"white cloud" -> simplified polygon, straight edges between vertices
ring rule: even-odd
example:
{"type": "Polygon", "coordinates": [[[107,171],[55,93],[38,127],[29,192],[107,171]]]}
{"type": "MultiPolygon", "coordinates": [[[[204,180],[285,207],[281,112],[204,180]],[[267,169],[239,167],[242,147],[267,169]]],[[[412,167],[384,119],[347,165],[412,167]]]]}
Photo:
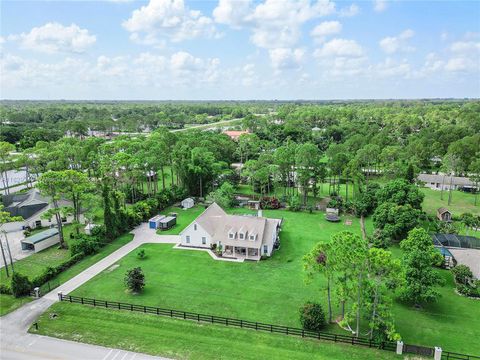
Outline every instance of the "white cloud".
{"type": "Polygon", "coordinates": [[[470,41],[459,41],[454,43],[450,45],[450,50],[455,53],[471,53],[480,52],[480,42],[470,41]]]}
{"type": "Polygon", "coordinates": [[[160,43],[166,38],[174,42],[201,37],[212,38],[220,35],[217,31],[211,18],[204,16],[200,11],[192,10],[186,7],[183,0],[151,0],[148,4],[138,9],[134,10],[130,18],[122,23],[125,29],[132,33],[131,39],[138,42],[150,45],[160,43]]]}
{"type": "Polygon", "coordinates": [[[383,51],[388,54],[392,54],[398,52],[410,52],[416,50],[408,44],[408,40],[414,36],[414,30],[408,29],[401,33],[397,36],[393,37],[386,37],[381,40],[379,44],[383,51]]]}
{"type": "Polygon", "coordinates": [[[301,33],[301,26],[308,21],[314,19],[335,13],[335,4],[328,0],[318,0],[313,2],[309,0],[295,1],[297,0],[267,0],[255,5],[251,1],[241,2],[239,3],[232,0],[221,0],[213,12],[215,20],[220,23],[227,24],[234,28],[246,27],[252,30],[251,42],[258,47],[267,49],[288,48],[294,47],[300,39],[301,33]]]}
{"type": "Polygon", "coordinates": [[[271,62],[273,67],[276,71],[280,71],[290,69],[297,69],[300,65],[304,58],[305,53],[306,52],[302,49],[278,48],[269,50],[269,54],[271,62]]]}
{"type": "Polygon", "coordinates": [[[322,42],[324,41],[326,36],[335,34],[340,33],[342,29],[342,25],[340,22],[336,21],[325,21],[316,26],[315,27],[311,32],[311,36],[315,38],[318,42],[322,42]]]}
{"type": "Polygon", "coordinates": [[[216,22],[222,24],[226,24],[238,29],[240,27],[248,20],[247,18],[251,11],[252,0],[219,0],[218,6],[213,10],[213,17],[216,22]]]}
{"type": "Polygon", "coordinates": [[[387,1],[385,0],[374,0],[373,3],[374,7],[374,11],[378,12],[382,12],[386,10],[387,6],[387,1]]]}
{"type": "Polygon", "coordinates": [[[42,26],[33,28],[30,32],[17,35],[10,35],[8,40],[18,41],[23,48],[49,53],[67,52],[76,53],[83,53],[96,42],[96,36],[90,34],[88,30],[80,28],[78,25],[74,24],[67,26],[54,22],[50,22],[42,26]]]}
{"type": "Polygon", "coordinates": [[[355,41],[346,39],[336,38],[326,43],[320,48],[314,51],[314,55],[317,57],[360,57],[364,55],[364,49],[355,41]]]}
{"type": "Polygon", "coordinates": [[[339,11],[339,16],[344,17],[352,17],[358,15],[360,11],[360,8],[355,4],[351,4],[349,7],[343,8],[339,11]]]}
{"type": "Polygon", "coordinates": [[[407,78],[411,75],[412,69],[410,64],[405,60],[398,62],[388,57],[384,62],[377,64],[375,68],[375,73],[383,77],[402,77],[407,78]]]}

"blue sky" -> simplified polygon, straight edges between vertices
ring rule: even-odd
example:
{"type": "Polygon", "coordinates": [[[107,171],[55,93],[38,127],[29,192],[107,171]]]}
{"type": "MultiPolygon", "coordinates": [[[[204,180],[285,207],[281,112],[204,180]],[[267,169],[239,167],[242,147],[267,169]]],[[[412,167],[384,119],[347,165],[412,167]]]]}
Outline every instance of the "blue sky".
{"type": "Polygon", "coordinates": [[[5,99],[321,99],[480,97],[480,1],[383,1],[275,0],[249,1],[229,0],[201,1],[161,0],[139,1],[118,0],[102,1],[2,1],[0,38],[1,64],[0,98],[5,99]]]}

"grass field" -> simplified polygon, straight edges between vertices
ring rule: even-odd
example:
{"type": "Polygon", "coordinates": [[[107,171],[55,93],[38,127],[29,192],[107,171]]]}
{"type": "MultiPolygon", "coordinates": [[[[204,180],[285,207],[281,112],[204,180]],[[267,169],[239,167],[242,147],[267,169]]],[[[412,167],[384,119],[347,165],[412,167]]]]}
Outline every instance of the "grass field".
{"type": "Polygon", "coordinates": [[[315,340],[309,340],[277,334],[262,333],[252,330],[236,329],[218,325],[200,324],[190,321],[178,320],[124,311],[108,310],[67,303],[57,303],[38,319],[39,331],[30,328],[29,332],[111,347],[180,359],[275,359],[324,360],[337,359],[368,360],[372,359],[385,360],[402,358],[394,353],[361,347],[315,340]],[[53,319],[49,316],[53,312],[58,316],[53,319]]]}
{"type": "Polygon", "coordinates": [[[443,201],[441,198],[441,191],[438,191],[427,188],[420,188],[425,195],[423,206],[424,211],[431,215],[436,215],[437,208],[446,207],[452,212],[453,216],[460,216],[461,214],[469,212],[473,214],[480,215],[480,200],[479,198],[477,206],[474,205],[475,195],[459,191],[452,191],[452,200],[450,205],[448,205],[448,192],[444,190],[443,197],[443,201]]]}
{"type": "Polygon", "coordinates": [[[160,213],[166,215],[173,212],[178,214],[177,219],[177,224],[169,230],[161,231],[163,230],[157,230],[157,234],[164,235],[177,235],[187,226],[199,215],[205,210],[205,207],[197,205],[192,208],[187,210],[183,210],[182,208],[176,207],[169,207],[160,213]]]}
{"type": "MultiPolygon", "coordinates": [[[[113,252],[133,239],[133,235],[129,234],[125,234],[116,239],[111,243],[106,245],[96,254],[86,257],[51,280],[51,284],[61,284],[65,282],[113,252]]],[[[53,262],[48,262],[50,254],[56,254],[55,247],[30,256],[15,263],[15,269],[20,273],[27,275],[31,279],[45,270],[47,266],[53,266],[53,262]],[[31,258],[37,255],[43,256],[35,258],[32,262],[31,258]],[[43,255],[44,251],[47,255],[43,255]]],[[[10,295],[1,294],[0,299],[0,316],[12,311],[29,301],[31,301],[31,297],[17,298],[10,295]]],[[[2,279],[2,283],[9,281],[4,273],[2,279]]],[[[69,254],[68,250],[57,250],[63,251],[62,256],[69,254]]],[[[55,261],[61,263],[63,261],[55,261]]],[[[3,274],[4,269],[1,270],[3,274]]]]}
{"type": "MultiPolygon", "coordinates": [[[[317,279],[313,284],[305,285],[301,258],[318,241],[324,241],[336,232],[347,229],[360,234],[359,221],[355,217],[351,226],[340,223],[330,223],[325,221],[322,213],[297,213],[276,210],[264,212],[267,217],[284,217],[285,221],[281,234],[281,247],[270,259],[259,262],[236,263],[213,261],[208,254],[196,251],[172,249],[171,245],[148,244],[143,247],[147,254],[147,259],[139,261],[133,253],[122,259],[115,270],[102,273],[75,291],[74,295],[158,306],[292,326],[299,326],[298,309],[307,300],[320,300],[326,306],[326,299],[323,279],[317,279]],[[142,294],[135,296],[124,291],[123,278],[126,270],[135,266],[141,266],[145,272],[147,286],[142,294]]],[[[418,310],[396,300],[394,307],[397,328],[406,342],[434,346],[442,346],[445,350],[467,353],[480,353],[480,343],[471,340],[480,337],[480,302],[455,295],[451,274],[447,271],[439,270],[447,282],[440,290],[442,296],[438,302],[418,310]]],[[[372,223],[367,218],[367,231],[372,231],[372,223]]],[[[339,328],[332,325],[328,330],[339,332],[339,328]]],[[[393,250],[397,257],[402,254],[397,247],[393,250]]],[[[239,209],[235,212],[245,212],[239,209]]]]}

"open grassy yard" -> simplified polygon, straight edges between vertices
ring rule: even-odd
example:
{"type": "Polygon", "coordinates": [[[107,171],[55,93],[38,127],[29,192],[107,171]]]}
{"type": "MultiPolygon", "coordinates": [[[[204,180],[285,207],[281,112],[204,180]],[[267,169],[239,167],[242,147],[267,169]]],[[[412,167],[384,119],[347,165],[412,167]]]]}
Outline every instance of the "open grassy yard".
{"type": "MultiPolygon", "coordinates": [[[[51,281],[52,284],[62,284],[97,262],[107,256],[133,239],[133,235],[129,234],[124,234],[105,246],[96,254],[86,257],[71,267],[60,274],[51,281]]],[[[18,272],[28,276],[30,280],[45,270],[47,266],[54,266],[54,261],[49,261],[50,254],[57,254],[59,251],[64,260],[60,260],[55,257],[57,265],[68,258],[69,250],[59,250],[55,247],[52,247],[15,263],[15,268],[18,272]],[[42,255],[42,257],[32,258],[36,255],[42,255]],[[46,255],[42,253],[47,252],[46,255]]],[[[30,300],[31,302],[31,297],[16,298],[11,295],[0,294],[0,315],[3,315],[14,310],[30,300]]],[[[2,283],[9,281],[4,273],[4,269],[2,269],[2,283]]]]}
{"type": "Polygon", "coordinates": [[[448,191],[443,191],[443,200],[441,200],[441,191],[438,191],[427,188],[421,188],[421,190],[425,195],[423,206],[424,211],[431,215],[436,215],[437,208],[446,207],[452,212],[453,216],[460,216],[461,214],[469,212],[473,214],[480,215],[480,200],[479,198],[477,206],[474,205],[475,195],[459,191],[452,191],[452,200],[450,205],[448,205],[448,191]]]}
{"type": "Polygon", "coordinates": [[[194,207],[186,210],[178,207],[169,207],[162,211],[161,210],[161,214],[166,215],[172,212],[178,213],[177,220],[177,224],[169,230],[161,231],[163,230],[157,230],[157,233],[161,235],[177,235],[187,226],[199,215],[205,210],[204,206],[195,205],[194,207]]]}
{"type": "MultiPolygon", "coordinates": [[[[263,212],[267,217],[284,217],[285,221],[281,234],[281,248],[268,260],[257,262],[233,263],[212,260],[208,254],[196,251],[172,249],[171,245],[148,244],[144,246],[148,259],[138,260],[133,252],[118,263],[119,267],[102,273],[75,291],[74,295],[171,308],[299,327],[298,309],[307,300],[319,300],[326,306],[326,292],[323,279],[318,279],[309,285],[305,284],[301,258],[316,242],[327,240],[332,234],[345,229],[360,233],[359,221],[354,217],[351,227],[340,223],[325,222],[323,213],[296,213],[277,210],[263,212]],[[135,296],[124,291],[123,278],[126,270],[141,265],[146,275],[146,288],[142,294],[135,296]]],[[[451,274],[446,271],[441,271],[447,282],[440,290],[443,295],[439,302],[418,310],[397,301],[394,306],[397,326],[405,342],[434,346],[442,346],[445,350],[476,354],[480,353],[480,344],[472,339],[480,337],[480,302],[458,296],[454,293],[451,274]]],[[[331,325],[328,331],[341,331],[338,327],[331,325]]],[[[367,230],[372,231],[371,222],[367,218],[367,230]]],[[[398,257],[400,249],[395,248],[398,257]]],[[[245,212],[239,209],[234,212],[245,212]]]]}
{"type": "Polygon", "coordinates": [[[39,331],[30,328],[30,332],[39,334],[112,347],[164,356],[179,359],[314,359],[323,360],[338,359],[365,360],[375,359],[384,360],[402,358],[394,353],[344,344],[304,339],[277,334],[272,334],[208,324],[200,324],[190,321],[178,320],[124,311],[108,310],[67,303],[57,303],[39,318],[39,331]],[[57,314],[56,318],[50,319],[51,312],[57,314]]]}

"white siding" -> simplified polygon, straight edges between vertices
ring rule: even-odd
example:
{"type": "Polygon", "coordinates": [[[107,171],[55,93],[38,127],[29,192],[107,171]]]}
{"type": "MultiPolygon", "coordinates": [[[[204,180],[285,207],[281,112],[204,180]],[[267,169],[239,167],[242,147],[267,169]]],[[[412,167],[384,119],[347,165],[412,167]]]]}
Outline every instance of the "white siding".
{"type": "Polygon", "coordinates": [[[195,222],[191,224],[181,232],[181,244],[187,246],[210,248],[211,242],[211,238],[209,234],[199,225],[195,222]],[[186,236],[190,236],[190,243],[186,243],[186,236]],[[206,244],[202,244],[202,237],[206,237],[206,244]],[[194,230],[195,223],[197,226],[197,230],[194,230]]]}

